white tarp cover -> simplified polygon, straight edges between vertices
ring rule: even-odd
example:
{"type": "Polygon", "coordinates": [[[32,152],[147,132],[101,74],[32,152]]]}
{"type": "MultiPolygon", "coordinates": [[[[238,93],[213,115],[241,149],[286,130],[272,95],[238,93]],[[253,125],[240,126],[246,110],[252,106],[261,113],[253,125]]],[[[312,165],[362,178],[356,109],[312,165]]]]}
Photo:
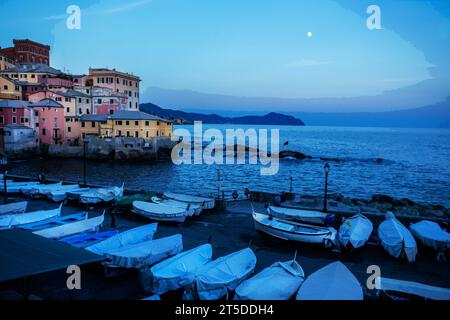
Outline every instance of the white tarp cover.
{"type": "Polygon", "coordinates": [[[133,208],[134,208],[141,212],[146,212],[151,214],[160,215],[187,215],[186,208],[182,208],[163,204],[160,204],[142,201],[133,201],[133,208]]]}
{"type": "Polygon", "coordinates": [[[178,234],[175,235],[159,239],[145,241],[132,245],[130,245],[105,253],[104,257],[110,260],[105,265],[114,267],[133,268],[138,268],[152,265],[165,259],[181,252],[183,248],[182,236],[178,234]]]}
{"type": "Polygon", "coordinates": [[[14,213],[22,213],[26,211],[28,203],[27,201],[23,201],[21,202],[17,202],[0,205],[0,215],[2,215],[14,213]]]}
{"type": "Polygon", "coordinates": [[[169,206],[181,208],[186,210],[188,216],[196,215],[200,214],[203,208],[199,205],[188,203],[170,199],[161,199],[157,197],[152,197],[152,202],[157,203],[169,206]]]}
{"type": "Polygon", "coordinates": [[[214,198],[210,198],[197,196],[182,194],[175,193],[169,192],[165,192],[164,195],[167,198],[179,201],[200,205],[205,209],[213,209],[215,205],[215,201],[214,198]]]}
{"type": "Polygon", "coordinates": [[[424,220],[414,224],[410,225],[410,229],[413,235],[421,242],[425,245],[433,248],[437,250],[446,249],[450,248],[450,234],[441,228],[437,223],[429,221],[424,220]]]}
{"type": "Polygon", "coordinates": [[[53,190],[48,190],[43,193],[45,195],[51,200],[55,202],[57,202],[65,200],[68,192],[74,193],[75,192],[80,192],[87,191],[90,189],[88,188],[83,188],[77,185],[73,185],[71,186],[64,186],[64,188],[61,188],[53,190]]]}
{"type": "Polygon", "coordinates": [[[397,258],[399,258],[404,250],[404,251],[409,262],[414,262],[417,252],[417,245],[415,240],[411,233],[404,225],[399,222],[391,212],[386,213],[386,220],[382,222],[379,226],[378,231],[379,236],[382,245],[388,253],[397,258]]]}
{"type": "Polygon", "coordinates": [[[363,300],[363,291],[359,282],[350,270],[338,260],[320,269],[312,274],[304,281],[299,290],[297,296],[297,300],[363,300]]]}
{"type": "Polygon", "coordinates": [[[0,229],[8,229],[17,226],[36,222],[52,218],[60,215],[62,205],[56,209],[48,210],[43,210],[32,212],[13,214],[6,215],[0,216],[0,229]]]}
{"type": "Polygon", "coordinates": [[[277,262],[263,270],[251,278],[240,284],[236,289],[234,299],[237,300],[289,300],[297,291],[304,279],[304,272],[300,265],[295,261],[288,261],[286,262],[277,262]]]}
{"type": "Polygon", "coordinates": [[[152,223],[125,231],[118,234],[105,240],[88,247],[85,249],[95,253],[101,255],[118,249],[127,246],[136,244],[150,240],[152,240],[157,230],[158,223],[152,223]]]}
{"type": "Polygon", "coordinates": [[[57,239],[81,233],[91,231],[95,231],[103,223],[104,219],[104,213],[100,216],[96,217],[75,222],[62,225],[55,227],[37,231],[32,233],[47,238],[53,239],[57,239]]]}
{"type": "MultiPolygon", "coordinates": [[[[25,187],[35,185],[39,185],[39,182],[35,181],[36,182],[16,182],[10,181],[12,182],[7,182],[7,192],[10,193],[17,193],[21,192],[21,189],[25,187]]],[[[0,183],[0,190],[3,191],[4,191],[4,183],[0,183]]]]}
{"type": "Polygon", "coordinates": [[[119,197],[123,196],[123,184],[122,187],[118,187],[102,188],[92,189],[86,192],[81,193],[80,198],[80,202],[83,203],[91,203],[108,202],[113,200],[119,197]]]}
{"type": "Polygon", "coordinates": [[[393,279],[381,277],[382,278],[377,278],[378,284],[380,289],[384,291],[392,291],[405,293],[414,295],[422,297],[426,299],[437,300],[450,300],[450,289],[436,287],[415,282],[393,279]]]}
{"type": "Polygon", "coordinates": [[[238,251],[210,262],[198,270],[191,288],[186,289],[183,298],[187,300],[191,300],[196,298],[197,295],[200,300],[216,300],[225,296],[229,291],[233,291],[241,282],[252,274],[257,262],[256,256],[250,248],[245,248],[245,249],[238,251]]]}
{"type": "Polygon", "coordinates": [[[318,211],[289,208],[283,207],[269,206],[268,210],[270,214],[274,216],[282,219],[293,220],[297,220],[305,222],[315,223],[322,224],[324,223],[327,216],[327,214],[318,211]]]}
{"type": "Polygon", "coordinates": [[[42,192],[46,190],[49,190],[53,188],[60,187],[62,186],[62,182],[57,182],[59,183],[47,184],[41,184],[26,186],[22,188],[21,187],[21,192],[25,194],[37,194],[42,192]]]}
{"type": "Polygon", "coordinates": [[[205,244],[193,249],[183,252],[160,263],[152,267],[148,270],[143,270],[143,285],[146,291],[159,295],[171,290],[175,290],[190,285],[194,279],[194,274],[202,266],[211,261],[212,255],[212,248],[210,244],[205,244]]]}
{"type": "Polygon", "coordinates": [[[355,249],[363,246],[368,240],[373,230],[373,224],[368,218],[360,214],[358,214],[345,220],[342,224],[339,230],[339,239],[342,245],[347,246],[349,242],[355,249]]]}

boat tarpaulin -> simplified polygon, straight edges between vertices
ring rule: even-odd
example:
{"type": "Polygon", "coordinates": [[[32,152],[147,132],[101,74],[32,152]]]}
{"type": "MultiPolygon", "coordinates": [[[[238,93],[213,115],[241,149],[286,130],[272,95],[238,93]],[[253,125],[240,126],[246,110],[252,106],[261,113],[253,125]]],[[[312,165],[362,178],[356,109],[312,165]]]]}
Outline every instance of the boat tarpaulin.
{"type": "Polygon", "coordinates": [[[0,229],[7,229],[15,227],[21,225],[49,219],[60,215],[61,211],[62,205],[56,209],[48,210],[44,210],[32,212],[4,215],[0,216],[0,229]]]}
{"type": "Polygon", "coordinates": [[[450,234],[441,228],[438,223],[424,220],[414,224],[410,225],[410,229],[413,235],[421,242],[425,245],[433,248],[437,250],[444,250],[450,248],[450,234]]]}
{"type": "Polygon", "coordinates": [[[93,231],[97,231],[98,227],[103,223],[104,219],[104,214],[93,218],[78,221],[61,225],[56,227],[35,231],[34,234],[48,238],[53,239],[58,239],[69,236],[85,232],[93,231]]]}
{"type": "Polygon", "coordinates": [[[297,296],[297,300],[363,300],[363,291],[359,282],[350,270],[338,260],[320,269],[312,274],[304,281],[299,290],[297,296]]]}
{"type": "Polygon", "coordinates": [[[450,300],[450,289],[437,287],[415,282],[394,279],[379,277],[377,280],[377,284],[381,291],[391,291],[405,293],[414,295],[422,297],[426,299],[437,300],[450,300]]]}
{"type": "Polygon", "coordinates": [[[310,210],[306,210],[294,208],[280,207],[273,206],[269,206],[268,210],[270,214],[282,219],[295,220],[312,223],[324,224],[327,214],[319,211],[310,210]]]}
{"type": "Polygon", "coordinates": [[[26,211],[28,203],[27,201],[23,201],[21,202],[17,202],[0,205],[0,215],[2,215],[14,213],[22,213],[26,211]]]}
{"type": "Polygon", "coordinates": [[[358,214],[345,220],[342,224],[339,230],[339,241],[345,246],[347,246],[349,242],[355,249],[363,246],[368,240],[371,234],[373,229],[373,225],[371,221],[366,217],[360,214],[358,214]]]}

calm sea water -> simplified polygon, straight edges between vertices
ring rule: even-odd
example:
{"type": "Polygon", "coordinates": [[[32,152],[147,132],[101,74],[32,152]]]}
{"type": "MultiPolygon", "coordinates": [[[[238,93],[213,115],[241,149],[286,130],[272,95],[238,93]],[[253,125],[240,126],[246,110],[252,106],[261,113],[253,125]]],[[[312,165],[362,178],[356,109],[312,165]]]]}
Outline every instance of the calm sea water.
{"type": "MultiPolygon", "coordinates": [[[[330,162],[329,188],[331,192],[336,192],[352,197],[367,198],[376,193],[388,194],[397,197],[407,197],[415,201],[437,203],[450,207],[450,129],[357,128],[339,127],[301,127],[281,126],[280,131],[280,142],[288,141],[290,145],[279,148],[300,151],[311,156],[339,158],[342,162],[330,162]],[[382,163],[372,162],[377,158],[385,159],[382,163]]],[[[324,161],[314,159],[310,160],[280,160],[279,174],[272,176],[260,176],[260,165],[175,165],[170,162],[146,163],[88,162],[88,182],[106,185],[117,185],[124,182],[127,188],[160,191],[168,190],[198,194],[206,194],[215,193],[217,189],[217,168],[221,169],[222,188],[228,191],[237,190],[240,194],[244,188],[273,192],[288,191],[290,186],[289,178],[293,176],[293,191],[299,193],[322,194],[324,185],[324,161]]],[[[68,160],[36,160],[13,163],[9,173],[30,176],[43,172],[50,178],[83,181],[83,161],[71,159],[68,160]]],[[[204,125],[204,129],[213,127],[222,130],[239,127],[230,125],[204,125]]],[[[185,128],[192,131],[192,126],[177,126],[185,128]]],[[[238,126],[245,129],[250,126],[238,126]]],[[[264,127],[271,129],[277,127],[264,127]]]]}

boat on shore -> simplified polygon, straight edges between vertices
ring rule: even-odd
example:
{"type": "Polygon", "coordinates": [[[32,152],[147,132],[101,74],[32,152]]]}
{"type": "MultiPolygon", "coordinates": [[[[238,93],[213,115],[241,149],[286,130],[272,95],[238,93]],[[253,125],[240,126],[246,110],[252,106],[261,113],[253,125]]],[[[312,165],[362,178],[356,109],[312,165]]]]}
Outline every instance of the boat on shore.
{"type": "Polygon", "coordinates": [[[349,269],[339,261],[331,263],[308,276],[299,289],[296,299],[299,300],[363,300],[363,291],[360,283],[349,269]]]}
{"type": "Polygon", "coordinates": [[[294,208],[283,207],[273,206],[269,206],[268,211],[271,216],[285,220],[301,222],[306,223],[311,223],[323,225],[327,218],[328,214],[319,211],[298,209],[294,208]]]}
{"type": "Polygon", "coordinates": [[[58,226],[54,227],[33,232],[35,234],[46,238],[53,239],[58,239],[69,236],[82,233],[93,232],[97,232],[104,220],[104,212],[102,215],[92,218],[82,220],[58,226]]]}
{"type": "Polygon", "coordinates": [[[67,198],[67,194],[70,193],[79,192],[81,193],[89,190],[89,188],[83,188],[78,185],[69,185],[65,186],[61,186],[63,187],[53,190],[47,190],[44,194],[48,199],[54,202],[59,202],[63,201],[67,198]]]}
{"type": "Polygon", "coordinates": [[[118,230],[112,230],[108,231],[91,233],[88,233],[77,235],[70,236],[59,239],[60,242],[66,243],[79,248],[85,248],[105,240],[114,236],[118,234],[118,230]]]}
{"type": "Polygon", "coordinates": [[[13,214],[9,214],[0,216],[0,230],[5,229],[9,229],[23,225],[40,221],[52,218],[58,216],[61,214],[62,205],[55,209],[37,211],[13,214]]]}
{"type": "Polygon", "coordinates": [[[20,202],[16,202],[4,204],[0,205],[0,217],[1,215],[14,214],[23,213],[26,211],[28,204],[28,202],[26,201],[22,201],[20,202]]]}
{"type": "MultiPolygon", "coordinates": [[[[40,183],[36,181],[26,182],[22,182],[8,181],[6,185],[7,189],[7,193],[10,194],[20,193],[22,188],[39,185],[40,183]]],[[[4,184],[2,183],[0,183],[0,191],[3,192],[4,192],[4,184]]]]}
{"type": "Polygon", "coordinates": [[[195,279],[191,285],[185,289],[183,296],[183,300],[217,300],[222,298],[230,292],[235,290],[238,285],[252,274],[256,265],[257,259],[253,252],[249,247],[217,259],[208,263],[196,272],[195,279]]]}
{"type": "Polygon", "coordinates": [[[183,208],[177,207],[161,204],[154,203],[141,201],[134,201],[133,204],[132,212],[141,216],[157,221],[183,223],[188,215],[189,217],[189,211],[183,208]]]}
{"type": "Polygon", "coordinates": [[[430,247],[438,251],[447,251],[450,247],[450,234],[440,227],[438,223],[424,220],[416,223],[411,224],[409,228],[414,237],[420,241],[424,245],[430,247]]]}
{"type": "Polygon", "coordinates": [[[450,300],[450,289],[432,286],[416,282],[393,279],[382,277],[376,279],[379,292],[380,298],[386,298],[390,300],[450,300]]]}
{"type": "Polygon", "coordinates": [[[191,203],[191,204],[200,206],[204,209],[206,210],[213,209],[215,206],[215,199],[213,198],[204,197],[191,195],[183,194],[168,192],[164,192],[164,194],[163,194],[165,198],[175,200],[180,202],[191,203]]]}
{"type": "Polygon", "coordinates": [[[45,184],[41,184],[26,186],[22,188],[21,189],[21,193],[28,197],[37,198],[42,197],[45,191],[55,189],[62,186],[62,182],[57,182],[59,183],[45,184]]]}
{"type": "Polygon", "coordinates": [[[292,221],[288,221],[271,217],[269,215],[253,212],[252,216],[254,220],[255,229],[284,240],[289,240],[307,243],[318,244],[323,244],[326,248],[334,246],[336,243],[336,238],[337,232],[334,228],[328,227],[322,227],[313,225],[303,224],[292,221]]]}
{"type": "Polygon", "coordinates": [[[391,255],[396,258],[402,258],[404,255],[409,262],[414,262],[417,254],[417,245],[415,239],[411,233],[401,222],[397,220],[392,212],[387,212],[385,221],[380,224],[378,228],[378,234],[382,245],[385,250],[391,255]]]}
{"type": "Polygon", "coordinates": [[[344,247],[356,249],[362,247],[369,239],[373,230],[373,224],[368,218],[361,214],[358,214],[353,216],[346,219],[345,220],[340,227],[338,237],[340,242],[344,247]]]}
{"type": "Polygon", "coordinates": [[[39,230],[46,229],[66,224],[82,220],[87,218],[89,212],[81,212],[69,215],[52,217],[52,218],[36,222],[19,226],[20,229],[29,230],[39,230]]]}
{"type": "Polygon", "coordinates": [[[170,199],[163,199],[155,196],[151,198],[152,203],[160,204],[168,206],[176,207],[184,209],[187,211],[189,216],[193,216],[194,215],[198,216],[202,212],[203,208],[202,206],[184,202],[179,201],[170,199]]]}
{"type": "Polygon", "coordinates": [[[106,203],[111,202],[118,198],[123,196],[124,184],[120,187],[115,187],[97,188],[86,191],[81,193],[79,198],[79,202],[85,204],[93,204],[106,203]]]}
{"type": "Polygon", "coordinates": [[[298,262],[294,260],[284,262],[277,262],[268,267],[249,279],[244,281],[236,288],[235,293],[234,300],[289,300],[294,296],[303,282],[305,277],[304,271],[298,262]]]}

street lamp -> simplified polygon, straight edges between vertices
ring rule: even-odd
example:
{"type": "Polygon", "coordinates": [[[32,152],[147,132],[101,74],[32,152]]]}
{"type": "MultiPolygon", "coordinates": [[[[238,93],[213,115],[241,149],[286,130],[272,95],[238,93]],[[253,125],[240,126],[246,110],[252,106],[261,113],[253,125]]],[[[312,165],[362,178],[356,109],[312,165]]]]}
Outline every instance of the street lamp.
{"type": "Polygon", "coordinates": [[[8,201],[7,196],[7,165],[8,163],[7,156],[3,154],[0,154],[0,164],[2,168],[3,174],[3,190],[4,198],[4,202],[6,205],[8,201]]]}
{"type": "Polygon", "coordinates": [[[325,178],[325,182],[324,199],[324,203],[323,212],[327,212],[327,202],[328,184],[328,175],[330,170],[330,166],[327,162],[324,166],[325,178]]]}

